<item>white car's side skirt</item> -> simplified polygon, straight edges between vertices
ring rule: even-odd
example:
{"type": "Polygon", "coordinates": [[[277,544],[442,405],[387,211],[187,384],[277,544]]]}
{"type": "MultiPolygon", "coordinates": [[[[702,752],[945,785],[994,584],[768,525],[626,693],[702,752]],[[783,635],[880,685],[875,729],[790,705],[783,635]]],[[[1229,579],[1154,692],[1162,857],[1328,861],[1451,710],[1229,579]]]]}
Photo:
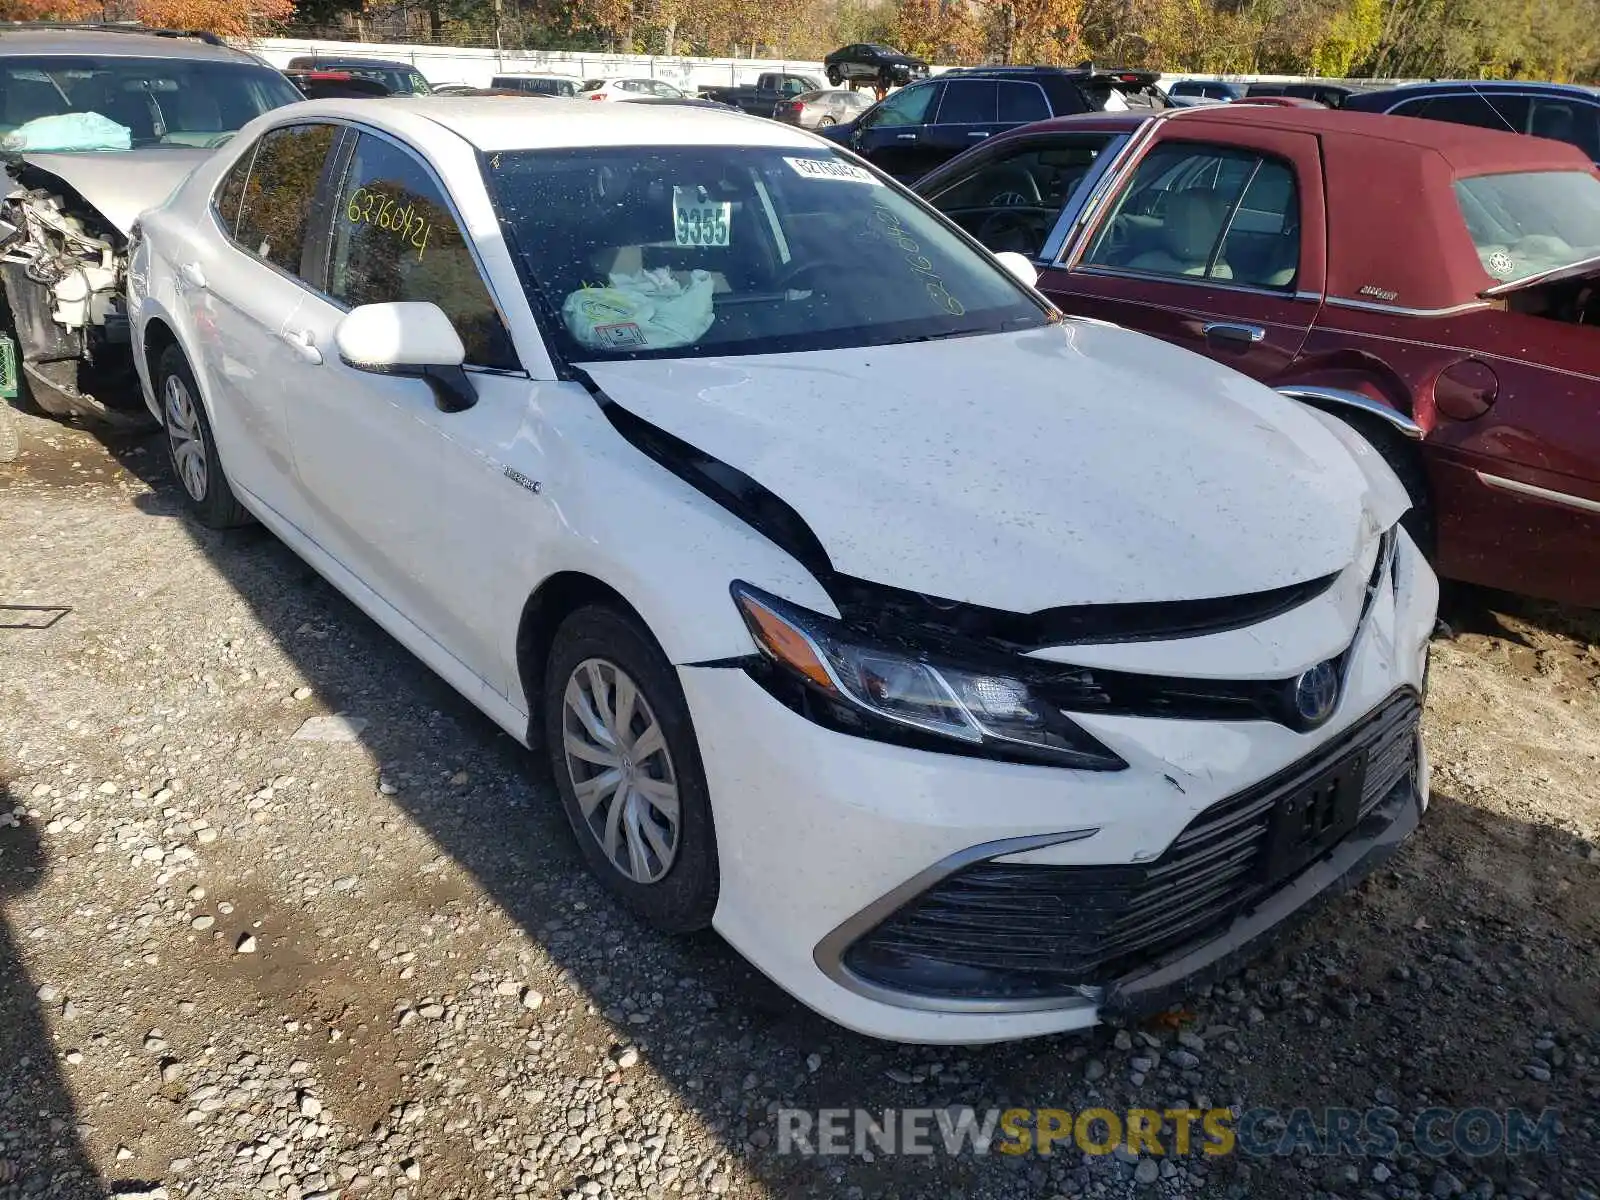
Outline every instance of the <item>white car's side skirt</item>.
{"type": "Polygon", "coordinates": [[[255,495],[233,483],[233,489],[240,502],[275,535],[367,615],[523,746],[527,746],[528,714],[517,707],[344,566],[304,532],[255,495]]]}

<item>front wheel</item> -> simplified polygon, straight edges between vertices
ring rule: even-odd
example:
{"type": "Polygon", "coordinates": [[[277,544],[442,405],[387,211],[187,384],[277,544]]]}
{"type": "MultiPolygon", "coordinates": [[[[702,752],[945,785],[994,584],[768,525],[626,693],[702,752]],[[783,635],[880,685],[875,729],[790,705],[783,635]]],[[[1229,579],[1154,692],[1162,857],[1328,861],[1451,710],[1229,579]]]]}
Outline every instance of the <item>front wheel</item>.
{"type": "Polygon", "coordinates": [[[214,435],[200,397],[200,390],[185,356],[177,345],[167,347],[158,361],[156,382],[172,472],[181,486],[188,509],[206,527],[221,529],[248,523],[251,517],[235,497],[218,457],[214,435]]]}
{"type": "Polygon", "coordinates": [[[829,66],[826,71],[826,76],[830,85],[836,87],[840,86],[843,81],[843,74],[840,68],[836,66],[829,66]]]}
{"type": "Polygon", "coordinates": [[[1432,561],[1435,555],[1437,530],[1429,483],[1420,456],[1413,447],[1379,420],[1354,413],[1347,415],[1339,413],[1340,418],[1361,434],[1394,472],[1410,497],[1412,505],[1400,522],[1426,558],[1432,561]]]}
{"type": "Polygon", "coordinates": [[[545,743],[563,806],[590,869],[623,904],[652,927],[671,933],[691,932],[709,926],[719,891],[718,857],[708,790],[688,707],[674,670],[641,623],[615,608],[589,605],[569,615],[556,632],[546,665],[543,692],[545,743]]]}

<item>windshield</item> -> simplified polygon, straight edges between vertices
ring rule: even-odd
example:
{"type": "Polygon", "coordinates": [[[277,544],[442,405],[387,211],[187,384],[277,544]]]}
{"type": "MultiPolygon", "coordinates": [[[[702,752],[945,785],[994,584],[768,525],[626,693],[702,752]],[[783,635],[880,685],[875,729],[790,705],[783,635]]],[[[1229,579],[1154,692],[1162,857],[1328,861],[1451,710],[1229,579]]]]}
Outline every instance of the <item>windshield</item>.
{"type": "Polygon", "coordinates": [[[769,353],[887,344],[1039,326],[1051,320],[1046,308],[936,216],[862,167],[825,152],[758,147],[700,146],[499,152],[488,156],[484,170],[498,211],[519,254],[531,299],[551,314],[566,357],[575,361],[769,353]]]}
{"type": "Polygon", "coordinates": [[[288,80],[273,69],[240,63],[129,57],[0,57],[0,148],[11,150],[115,150],[158,145],[209,147],[220,144],[256,115],[303,98],[288,80]]]}
{"type": "Polygon", "coordinates": [[[1501,283],[1512,282],[1547,273],[1600,256],[1600,178],[1586,171],[1573,170],[1486,175],[1458,180],[1455,184],[1456,199],[1485,271],[1501,283]]]}

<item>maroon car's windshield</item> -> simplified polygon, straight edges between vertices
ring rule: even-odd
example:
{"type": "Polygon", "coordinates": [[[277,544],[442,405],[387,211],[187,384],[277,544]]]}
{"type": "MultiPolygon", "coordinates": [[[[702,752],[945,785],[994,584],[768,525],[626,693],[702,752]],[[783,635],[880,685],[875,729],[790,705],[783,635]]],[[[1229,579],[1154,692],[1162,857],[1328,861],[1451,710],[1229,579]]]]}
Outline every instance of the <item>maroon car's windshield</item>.
{"type": "Polygon", "coordinates": [[[1456,199],[1485,271],[1502,284],[1522,282],[1600,257],[1600,179],[1588,171],[1572,170],[1485,175],[1460,179],[1455,184],[1456,199]]]}

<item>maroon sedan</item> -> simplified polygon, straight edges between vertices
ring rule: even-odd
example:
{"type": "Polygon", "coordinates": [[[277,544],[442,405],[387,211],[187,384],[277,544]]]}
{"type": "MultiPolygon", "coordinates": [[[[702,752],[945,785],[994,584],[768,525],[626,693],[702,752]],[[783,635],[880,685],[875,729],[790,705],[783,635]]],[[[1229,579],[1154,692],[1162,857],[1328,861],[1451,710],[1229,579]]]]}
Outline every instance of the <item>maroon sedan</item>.
{"type": "Polygon", "coordinates": [[[992,249],[1024,252],[1039,269],[1039,288],[1064,310],[1136,328],[1212,357],[1346,419],[1392,464],[1416,502],[1407,524],[1446,577],[1587,605],[1600,605],[1600,334],[1583,327],[1600,321],[1600,175],[1580,151],[1563,143],[1435,122],[1241,103],[1146,114],[1107,114],[1040,122],[986,142],[919,181],[917,191],[992,249]]]}

